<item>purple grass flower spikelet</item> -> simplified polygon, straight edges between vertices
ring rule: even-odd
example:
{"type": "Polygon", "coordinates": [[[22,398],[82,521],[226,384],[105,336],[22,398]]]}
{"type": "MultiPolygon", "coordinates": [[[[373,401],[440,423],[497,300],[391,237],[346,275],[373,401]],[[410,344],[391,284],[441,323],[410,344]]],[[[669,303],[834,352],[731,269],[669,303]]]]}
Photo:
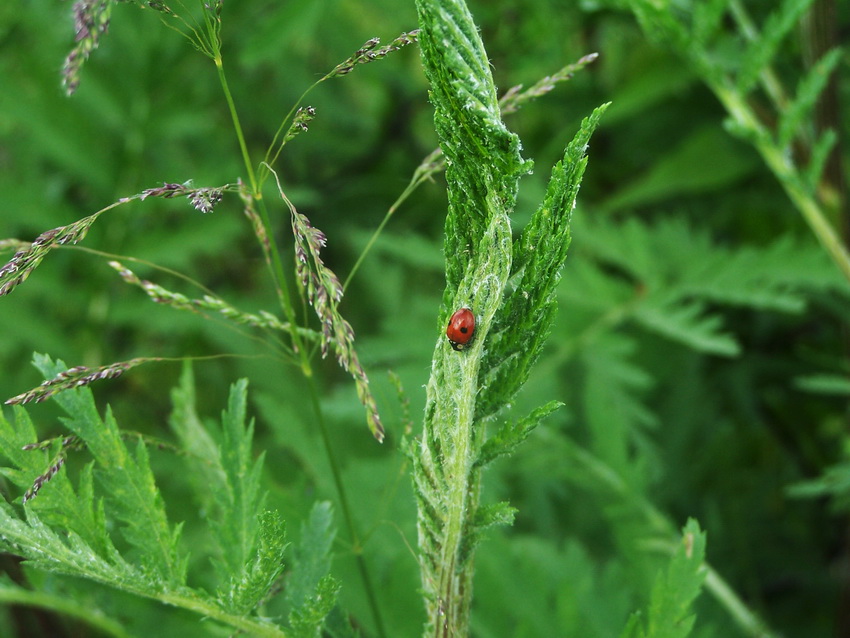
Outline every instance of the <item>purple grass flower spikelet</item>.
{"type": "Polygon", "coordinates": [[[187,195],[195,209],[203,213],[211,213],[216,205],[222,200],[223,196],[220,189],[210,188],[200,188],[187,195]]]}
{"type": "Polygon", "coordinates": [[[334,348],[339,365],[353,376],[358,397],[366,410],[369,427],[376,439],[382,443],[384,436],[384,430],[374,397],[371,392],[368,379],[354,348],[354,332],[351,326],[341,315],[337,307],[343,296],[343,287],[336,274],[325,265],[320,255],[320,250],[326,246],[327,238],[323,232],[312,225],[306,216],[298,212],[292,204],[284,197],[290,209],[295,246],[295,259],[296,275],[320,321],[322,333],[320,346],[323,358],[327,356],[330,346],[334,348]]]}
{"type": "Polygon", "coordinates": [[[0,268],[0,297],[8,294],[28,277],[52,248],[62,245],[75,244],[84,238],[96,216],[90,216],[67,226],[58,227],[44,232],[35,239],[31,244],[20,249],[13,255],[12,259],[0,268]]]}
{"type": "Polygon", "coordinates": [[[162,186],[143,190],[139,198],[142,202],[149,197],[156,197],[169,198],[189,193],[192,190],[183,184],[171,183],[163,183],[162,186]]]}
{"type": "MultiPolygon", "coordinates": [[[[221,316],[235,323],[254,327],[282,332],[291,332],[290,324],[281,322],[278,318],[270,313],[262,311],[258,314],[243,312],[219,298],[207,294],[201,299],[191,299],[182,294],[170,291],[159,285],[147,280],[143,280],[121,263],[116,261],[111,261],[107,263],[115,269],[125,282],[139,287],[156,303],[170,306],[176,309],[194,312],[206,312],[221,316]]],[[[311,341],[317,340],[318,336],[315,332],[308,329],[296,328],[302,337],[311,341]]]]}
{"type": "Polygon", "coordinates": [[[308,131],[308,124],[315,118],[316,114],[315,108],[311,106],[301,107],[297,110],[290,126],[281,143],[281,145],[285,144],[300,133],[308,131]]]}
{"type": "Polygon", "coordinates": [[[252,229],[261,246],[266,263],[270,266],[272,265],[270,241],[261,217],[256,211],[254,199],[249,190],[241,179],[238,181],[238,192],[243,204],[243,213],[248,219],[252,227],[252,229]]]}
{"type": "Polygon", "coordinates": [[[119,362],[93,369],[85,366],[76,366],[62,372],[52,379],[47,380],[37,387],[4,401],[6,405],[23,404],[34,402],[41,402],[65,390],[87,385],[95,381],[103,379],[113,379],[119,376],[129,369],[150,361],[162,360],[156,356],[146,358],[137,358],[122,362],[119,362]]]}
{"type": "MultiPolygon", "coordinates": [[[[69,435],[61,439],[61,445],[62,449],[78,449],[81,445],[81,439],[76,435],[69,435]]],[[[42,449],[47,449],[58,439],[54,438],[22,446],[22,450],[26,451],[42,449]]]]}
{"type": "Polygon", "coordinates": [[[32,486],[26,491],[22,498],[22,503],[25,504],[36,497],[41,488],[57,474],[64,465],[66,460],[64,455],[60,455],[50,466],[46,471],[35,479],[32,486]]]}
{"type": "Polygon", "coordinates": [[[542,96],[554,89],[557,84],[571,79],[576,72],[595,61],[598,57],[598,53],[591,53],[584,56],[577,61],[562,68],[552,75],[544,77],[528,89],[524,90],[521,84],[511,88],[500,98],[499,102],[502,115],[516,112],[521,105],[526,102],[542,96]]]}
{"type": "Polygon", "coordinates": [[[25,493],[22,498],[22,503],[25,504],[36,497],[43,486],[53,478],[60,470],[64,465],[66,461],[66,455],[69,450],[80,450],[83,446],[80,436],[75,435],[69,435],[60,439],[56,438],[49,439],[31,444],[24,445],[21,449],[25,451],[38,450],[47,450],[54,445],[57,440],[60,440],[60,450],[50,463],[49,467],[42,474],[35,478],[32,485],[25,493]]]}
{"type": "Polygon", "coordinates": [[[183,184],[171,183],[165,183],[161,186],[144,190],[138,197],[142,201],[150,197],[158,197],[168,199],[179,196],[186,196],[189,200],[194,208],[203,213],[207,213],[212,212],[214,208],[223,198],[223,188],[191,188],[191,180],[183,184]]]}
{"type": "Polygon", "coordinates": [[[353,55],[343,62],[338,65],[325,76],[325,79],[346,75],[352,71],[358,65],[367,63],[384,58],[390,53],[400,49],[407,45],[417,41],[419,30],[403,33],[389,44],[383,47],[377,48],[380,43],[380,39],[376,37],[365,42],[353,55]]]}
{"type": "Polygon", "coordinates": [[[162,2],[158,0],[149,0],[146,4],[147,7],[160,12],[168,14],[173,14],[173,11],[162,2]]]}
{"type": "Polygon", "coordinates": [[[76,35],[75,40],[76,44],[66,58],[62,71],[63,83],[67,95],[72,95],[79,86],[81,68],[93,50],[98,47],[101,36],[107,33],[113,0],[79,0],[73,4],[73,11],[76,35]]]}

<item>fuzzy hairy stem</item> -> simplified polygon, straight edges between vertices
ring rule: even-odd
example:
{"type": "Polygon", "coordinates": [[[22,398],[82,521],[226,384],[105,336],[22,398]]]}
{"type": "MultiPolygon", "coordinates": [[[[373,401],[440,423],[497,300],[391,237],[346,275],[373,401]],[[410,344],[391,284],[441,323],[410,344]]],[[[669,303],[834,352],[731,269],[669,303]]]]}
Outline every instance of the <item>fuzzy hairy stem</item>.
{"type": "Polygon", "coordinates": [[[510,454],[559,403],[551,402],[512,422],[503,422],[494,434],[487,435],[487,426],[499,425],[503,413],[525,381],[551,328],[555,309],[555,290],[570,240],[569,222],[586,162],[585,151],[605,105],[583,121],[579,133],[567,146],[563,160],[555,166],[543,201],[515,243],[512,238],[510,216],[516,204],[519,177],[529,171],[531,163],[521,157],[519,138],[504,127],[487,56],[476,27],[463,0],[417,0],[420,28],[419,40],[445,166],[449,205],[445,228],[446,284],[428,386],[422,439],[406,448],[412,462],[422,582],[427,614],[424,636],[468,636],[472,590],[474,550],[485,528],[512,522],[514,510],[506,503],[480,505],[482,468],[495,458],[510,454]],[[475,317],[474,336],[459,352],[452,349],[443,333],[448,317],[461,308],[468,308],[475,317]]]}
{"type": "Polygon", "coordinates": [[[484,438],[484,426],[475,419],[477,396],[480,390],[479,375],[487,332],[500,305],[511,264],[511,239],[510,224],[506,213],[496,213],[476,252],[482,259],[466,281],[471,306],[477,310],[476,339],[460,353],[450,349],[444,338],[437,343],[431,377],[427,389],[425,426],[419,452],[419,471],[433,480],[442,496],[439,503],[432,501],[431,506],[438,509],[436,522],[430,508],[420,508],[419,527],[420,546],[429,548],[431,560],[425,559],[421,567],[430,627],[435,636],[464,635],[468,622],[472,585],[472,556],[470,539],[478,511],[481,476],[481,469],[476,463],[484,438]]]}
{"type": "Polygon", "coordinates": [[[422,582],[428,617],[424,635],[443,636],[467,635],[472,585],[472,557],[479,510],[480,468],[476,463],[484,437],[483,421],[475,419],[487,334],[502,303],[513,257],[509,214],[515,204],[518,178],[527,168],[519,153],[519,139],[504,127],[486,53],[470,13],[462,0],[421,0],[417,2],[420,26],[420,47],[435,109],[435,123],[445,157],[449,197],[445,243],[447,284],[440,324],[458,307],[471,308],[476,320],[474,340],[460,352],[454,351],[441,335],[436,345],[427,392],[424,431],[418,449],[409,449],[413,462],[414,487],[418,503],[418,525],[422,582]]]}

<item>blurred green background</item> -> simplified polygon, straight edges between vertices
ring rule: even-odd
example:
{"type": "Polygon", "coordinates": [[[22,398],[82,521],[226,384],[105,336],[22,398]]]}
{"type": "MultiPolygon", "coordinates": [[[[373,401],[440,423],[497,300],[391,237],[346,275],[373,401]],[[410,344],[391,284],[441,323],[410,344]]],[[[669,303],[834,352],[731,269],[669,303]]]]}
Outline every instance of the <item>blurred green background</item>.
{"type": "MultiPolygon", "coordinates": [[[[708,532],[708,561],[770,626],[787,637],[850,635],[847,512],[825,500],[789,499],[787,486],[817,476],[847,455],[847,394],[807,391],[805,379],[847,374],[846,318],[850,309],[850,288],[818,248],[803,221],[752,147],[725,132],[720,104],[680,59],[647,40],[631,15],[601,3],[560,0],[470,0],[500,90],[533,82],[592,51],[601,57],[575,78],[508,118],[536,170],[522,181],[514,228],[520,229],[542,198],[549,171],[585,115],[600,102],[613,102],[589,148],[589,164],[575,216],[574,238],[559,294],[562,306],[549,346],[514,408],[519,415],[553,398],[567,403],[511,458],[486,474],[485,501],[508,499],[520,510],[513,528],[494,531],[478,552],[473,628],[476,636],[615,636],[630,613],[645,604],[661,557],[640,544],[655,531],[647,506],[679,527],[692,515],[708,532]],[[666,329],[664,314],[693,313],[704,338],[692,339],[666,329]],[[612,468],[621,488],[603,482],[599,468],[612,468]]],[[[214,67],[152,12],[117,4],[107,36],[84,68],[79,93],[67,99],[60,85],[60,67],[74,40],[69,4],[53,0],[0,5],[0,237],[26,239],[97,211],[118,199],[169,181],[216,187],[245,173],[214,67]]],[[[247,376],[273,505],[289,520],[293,536],[314,499],[336,499],[298,370],[263,357],[264,346],[213,322],[150,303],[142,292],[124,284],[100,257],[73,249],[52,252],[26,283],[0,302],[0,388],[5,399],[41,382],[29,362],[35,350],[77,365],[98,366],[139,356],[199,356],[226,352],[247,355],[194,365],[205,415],[218,416],[231,381],[247,376]]],[[[405,388],[415,434],[419,428],[443,284],[442,228],[447,199],[440,175],[402,205],[349,287],[343,305],[389,433],[384,446],[374,444],[349,377],[329,359],[321,368],[324,402],[375,578],[389,636],[416,635],[423,619],[415,555],[415,514],[405,462],[398,449],[405,413],[386,371],[397,372],[405,388]]],[[[424,156],[436,147],[426,85],[415,46],[319,86],[306,100],[318,111],[309,131],[288,144],[278,167],[287,196],[329,238],[324,261],[343,279],[424,156]]],[[[295,0],[224,4],[224,64],[251,150],[259,159],[283,117],[306,88],[375,35],[386,42],[417,25],[412,1],[295,0]]],[[[275,297],[237,197],[229,196],[211,215],[201,215],[182,200],[148,199],[108,212],[93,228],[83,246],[145,260],[186,273],[245,311],[275,310],[275,297]]],[[[157,363],[95,387],[100,402],[112,405],[123,427],[168,439],[169,391],[181,373],[178,363],[157,363]]],[[[184,634],[193,618],[51,575],[40,586],[91,598],[103,609],[123,609],[132,633],[184,634]]],[[[203,549],[204,524],[181,479],[179,459],[160,451],[154,457],[172,520],[187,520],[186,541],[203,549]]],[[[343,579],[343,604],[367,630],[372,626],[344,532],[340,531],[334,573],[343,579]]],[[[697,636],[745,636],[722,606],[705,593],[698,603],[697,636]]],[[[777,64],[791,88],[802,71],[798,43],[789,41],[777,64]]],[[[140,276],[192,297],[200,292],[143,264],[131,265],[140,276]]],[[[63,432],[54,409],[48,403],[30,410],[45,436],[63,432]]],[[[288,211],[277,205],[278,240],[292,257],[288,211]]],[[[838,70],[839,97],[848,103],[847,59],[838,70]]],[[[201,586],[210,571],[200,550],[194,566],[201,586]]],[[[850,30],[850,7],[839,3],[840,29],[850,30]]],[[[18,612],[7,608],[0,621],[12,626],[18,612]]]]}

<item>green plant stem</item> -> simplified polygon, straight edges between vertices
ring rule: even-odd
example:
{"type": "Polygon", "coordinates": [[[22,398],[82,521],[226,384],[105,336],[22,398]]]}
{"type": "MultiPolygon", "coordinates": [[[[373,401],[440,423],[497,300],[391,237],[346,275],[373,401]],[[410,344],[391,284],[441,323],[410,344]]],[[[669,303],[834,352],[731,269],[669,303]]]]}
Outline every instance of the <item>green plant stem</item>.
{"type": "Polygon", "coordinates": [[[469,565],[458,564],[463,544],[479,502],[480,482],[480,469],[475,469],[471,463],[477,449],[473,437],[475,400],[480,356],[466,356],[460,367],[460,382],[455,392],[456,420],[453,425],[451,439],[445,442],[445,448],[452,450],[446,454],[442,470],[447,479],[448,490],[440,560],[436,581],[436,598],[429,607],[429,618],[435,637],[467,636],[472,583],[472,571],[469,565]]]}
{"type": "Polygon", "coordinates": [[[223,66],[222,58],[219,54],[214,59],[219,78],[231,116],[239,145],[243,160],[247,173],[252,192],[257,197],[259,197],[258,188],[253,166],[239,119],[237,110],[230,90],[227,81],[223,66]]]}
{"type": "Polygon", "coordinates": [[[730,114],[734,121],[746,131],[752,132],[753,143],[765,162],[776,176],[786,193],[798,209],[818,240],[845,276],[850,282],[850,255],[818,204],[801,182],[797,169],[785,152],[774,143],[770,134],[758,120],[742,96],[736,91],[718,82],[708,82],[709,86],[730,114]]]}
{"type": "Polygon", "coordinates": [[[429,484],[420,498],[419,525],[423,586],[426,593],[427,634],[443,638],[468,635],[469,616],[474,571],[472,558],[476,533],[476,516],[479,510],[481,470],[476,464],[485,433],[484,423],[475,423],[475,409],[480,390],[479,375],[488,329],[500,304],[510,268],[510,225],[506,213],[495,211],[478,250],[483,257],[465,279],[472,284],[467,293],[471,305],[477,309],[476,338],[462,352],[452,352],[444,342],[438,344],[427,389],[426,416],[418,458],[417,481],[429,484]]]}
{"type": "MultiPolygon", "coordinates": [[[[277,626],[265,623],[246,616],[227,613],[217,606],[199,598],[188,592],[172,592],[158,595],[154,598],[164,603],[192,611],[203,617],[211,618],[240,630],[248,635],[263,638],[285,638],[288,634],[277,626]]],[[[146,595],[142,592],[133,592],[142,595],[146,595]]]]}
{"type": "MultiPolygon", "coordinates": [[[[319,396],[308,353],[297,331],[293,330],[291,334],[294,348],[299,354],[302,372],[309,381],[311,400],[329,463],[344,519],[350,535],[355,556],[379,636],[386,636],[375,592],[368,569],[366,565],[360,540],[354,521],[342,478],[318,397],[319,396]]],[[[272,226],[265,202],[259,190],[252,164],[233,99],[229,89],[220,56],[216,56],[215,60],[220,80],[231,114],[254,198],[269,239],[269,250],[272,258],[274,274],[277,281],[277,291],[282,308],[291,326],[297,325],[294,308],[291,301],[280,255],[276,242],[272,240],[272,226]]]]}
{"type": "Polygon", "coordinates": [[[132,638],[132,635],[125,630],[121,622],[108,617],[91,607],[83,605],[67,596],[49,594],[42,591],[36,591],[0,584],[0,603],[7,605],[21,605],[54,611],[67,617],[74,618],[98,630],[98,634],[109,635],[118,638],[132,638]]]}
{"type": "MultiPolygon", "coordinates": [[[[194,612],[203,617],[212,619],[241,631],[248,635],[260,638],[285,638],[288,634],[277,626],[246,616],[228,613],[212,601],[198,597],[191,590],[185,589],[152,593],[149,588],[125,582],[121,584],[110,581],[103,584],[138,596],[154,600],[165,604],[194,612]]],[[[82,609],[79,604],[70,604],[69,600],[43,593],[0,586],[0,602],[25,604],[53,610],[78,618],[106,633],[122,638],[129,636],[119,624],[100,615],[82,609]]],[[[93,581],[105,582],[94,576],[90,576],[93,581]]]]}
{"type": "Polygon", "coordinates": [[[363,548],[351,510],[339,467],[330,436],[322,411],[314,378],[310,377],[310,387],[313,410],[317,421],[338,495],[343,516],[351,541],[352,549],[363,583],[366,595],[376,627],[377,635],[383,638],[386,634],[375,591],[368,568],[363,555],[363,548]]]}
{"type": "Polygon", "coordinates": [[[404,190],[390,207],[385,216],[368,241],[345,280],[343,284],[343,290],[346,290],[349,284],[359,269],[361,265],[383,231],[392,216],[406,199],[427,179],[436,172],[443,169],[443,162],[433,169],[434,161],[428,162],[431,159],[442,155],[435,151],[427,157],[414,173],[410,181],[404,190]]]}
{"type": "MultiPolygon", "coordinates": [[[[252,163],[233,98],[226,79],[221,56],[217,54],[214,58],[219,78],[230,112],[251,189],[252,196],[257,203],[258,209],[269,240],[269,249],[272,259],[272,275],[276,283],[275,287],[281,307],[291,327],[297,325],[294,308],[290,300],[288,288],[280,255],[277,244],[273,239],[272,227],[266,206],[258,185],[252,163]]],[[[312,370],[307,352],[297,331],[293,329],[290,333],[294,350],[299,353],[302,371],[308,378],[312,377],[312,370]]]]}
{"type": "MultiPolygon", "coordinates": [[[[641,544],[646,548],[673,554],[678,546],[668,540],[676,535],[676,529],[667,517],[650,502],[631,488],[613,468],[579,446],[570,442],[565,455],[576,464],[582,466],[597,479],[597,484],[606,487],[615,498],[622,503],[631,505],[644,516],[649,528],[659,537],[641,544]]],[[[754,638],[778,638],[778,634],[770,630],[742,600],[717,572],[706,561],[705,566],[708,571],[705,582],[705,587],[745,633],[754,638]]]]}
{"type": "MultiPolygon", "coordinates": [[[[766,93],[770,97],[778,111],[783,111],[787,106],[789,101],[780,81],[776,74],[770,66],[766,66],[760,73],[760,79],[766,93]]],[[[729,6],[730,11],[735,21],[745,38],[751,42],[759,39],[760,35],[740,0],[731,0],[729,6]]]]}
{"type": "Polygon", "coordinates": [[[765,625],[745,604],[728,584],[710,565],[705,564],[708,571],[705,582],[705,586],[732,617],[743,631],[754,638],[778,638],[778,635],[768,629],[765,625]]]}

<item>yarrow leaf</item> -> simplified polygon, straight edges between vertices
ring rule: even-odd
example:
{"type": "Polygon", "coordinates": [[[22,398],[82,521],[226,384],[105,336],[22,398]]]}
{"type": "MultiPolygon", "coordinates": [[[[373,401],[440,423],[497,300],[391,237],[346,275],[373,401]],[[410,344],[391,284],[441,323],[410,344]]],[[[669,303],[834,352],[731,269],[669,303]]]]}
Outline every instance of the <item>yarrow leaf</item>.
{"type": "Polygon", "coordinates": [[[567,147],[563,158],[553,169],[544,200],[514,245],[509,290],[502,306],[496,314],[481,368],[479,383],[483,390],[476,406],[476,419],[482,419],[491,416],[507,404],[525,382],[532,366],[538,357],[549,334],[556,308],[555,292],[570,242],[570,228],[571,216],[587,161],[585,154],[591,137],[608,105],[599,106],[583,123],[579,131],[567,147]]]}
{"type": "Polygon", "coordinates": [[[621,638],[686,638],[690,633],[696,618],[691,607],[700,592],[708,571],[704,563],[705,557],[706,534],[700,528],[696,520],[690,518],[682,531],[682,538],[665,572],[659,575],[652,590],[650,605],[643,623],[638,615],[633,616],[621,638]]]}
{"type": "MultiPolygon", "coordinates": [[[[534,417],[505,432],[486,449],[486,420],[501,410],[523,384],[549,330],[554,311],[554,291],[569,243],[569,219],[586,162],[583,155],[605,105],[588,117],[555,170],[544,202],[518,242],[513,241],[509,216],[515,208],[519,177],[530,170],[532,163],[521,158],[519,138],[504,127],[486,53],[468,9],[462,0],[417,0],[420,29],[419,43],[435,113],[435,123],[445,161],[449,203],[445,229],[446,283],[430,380],[427,386],[424,431],[420,441],[409,446],[417,504],[421,571],[428,616],[427,632],[466,633],[472,587],[470,558],[484,526],[510,521],[512,509],[507,504],[481,509],[479,503],[482,463],[513,448],[533,428],[534,417]],[[474,315],[474,334],[459,353],[452,349],[442,333],[450,316],[463,307],[474,315]]],[[[534,90],[545,93],[551,83],[544,82],[534,90]]]]}

